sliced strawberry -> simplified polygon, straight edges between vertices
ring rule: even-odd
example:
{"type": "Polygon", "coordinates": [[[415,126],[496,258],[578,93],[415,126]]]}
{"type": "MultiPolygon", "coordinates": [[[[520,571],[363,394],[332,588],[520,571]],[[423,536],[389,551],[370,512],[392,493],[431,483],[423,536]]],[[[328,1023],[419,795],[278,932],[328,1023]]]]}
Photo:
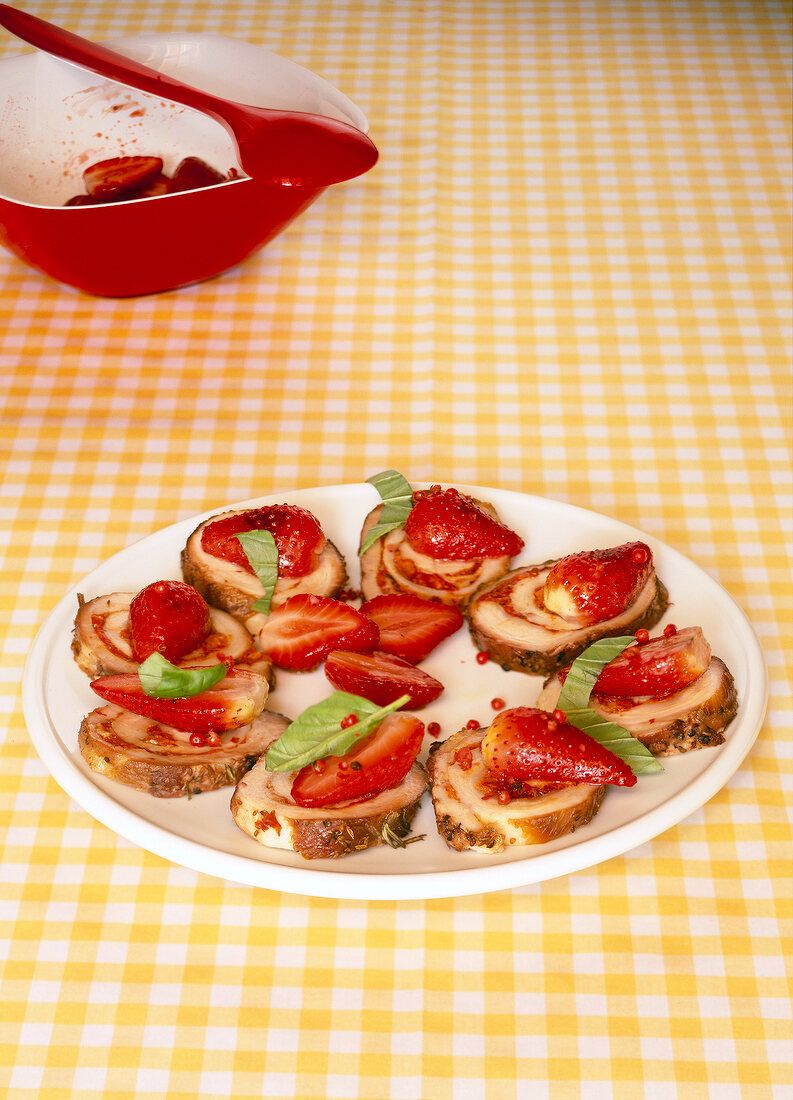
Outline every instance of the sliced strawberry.
{"type": "Polygon", "coordinates": [[[89,206],[102,204],[103,200],[87,194],[77,194],[65,202],[63,206],[89,206]]]}
{"type": "Polygon", "coordinates": [[[207,524],[202,531],[201,546],[205,552],[240,566],[249,572],[253,571],[240,542],[233,535],[252,530],[266,530],[272,532],[278,551],[278,570],[280,575],[303,576],[313,571],[326,544],[326,539],[316,518],[306,509],[287,504],[276,504],[220,518],[207,524]]]}
{"type": "Polygon", "coordinates": [[[527,707],[518,707],[500,712],[492,722],[481,744],[482,757],[488,771],[497,779],[532,780],[562,783],[612,784],[630,786],[635,785],[636,777],[630,767],[584,732],[548,712],[527,707]]]}
{"type": "Polygon", "coordinates": [[[83,173],[83,181],[88,194],[104,201],[112,201],[135,196],[149,185],[162,173],[163,165],[162,158],[154,156],[126,156],[104,160],[91,165],[83,173]]]}
{"type": "Polygon", "coordinates": [[[127,710],[184,731],[195,733],[223,732],[236,729],[249,723],[263,711],[268,692],[266,679],[250,671],[235,669],[210,690],[188,698],[156,698],[145,694],[137,674],[118,674],[94,680],[90,686],[98,696],[127,710]]]}
{"type": "Polygon", "coordinates": [[[328,655],[325,665],[325,675],[334,687],[363,697],[380,706],[386,706],[404,694],[409,694],[410,700],[406,705],[411,709],[418,709],[437,699],[444,689],[442,683],[409,662],[380,651],[361,653],[335,650],[328,655]]]}
{"type": "Polygon", "coordinates": [[[595,694],[628,697],[645,696],[660,698],[681,690],[699,678],[710,667],[711,649],[700,627],[692,627],[662,636],[643,644],[631,645],[603,669],[594,687],[595,694]]]}
{"type": "Polygon", "coordinates": [[[297,670],[304,670],[316,667],[333,649],[368,650],[374,648],[378,640],[377,626],[357,610],[335,599],[309,594],[298,594],[288,598],[285,603],[271,611],[258,634],[259,647],[279,667],[297,670]]]}
{"type": "Polygon", "coordinates": [[[191,586],[180,581],[162,580],[153,583],[141,590],[131,601],[129,610],[130,642],[135,660],[142,662],[153,652],[159,652],[175,664],[200,644],[211,631],[209,608],[202,596],[191,586]]]}
{"type": "Polygon", "coordinates": [[[198,157],[190,156],[181,161],[174,172],[169,185],[169,192],[178,192],[202,188],[224,182],[224,176],[198,157]]]}
{"type": "Polygon", "coordinates": [[[573,553],[557,561],[549,571],[544,587],[544,601],[547,609],[576,625],[588,625],[606,620],[621,614],[634,602],[653,572],[653,561],[651,549],[644,542],[633,542],[615,547],[573,553]]]}
{"type": "Polygon", "coordinates": [[[379,649],[414,664],[419,663],[443,640],[461,627],[464,619],[457,607],[421,598],[409,593],[379,595],[361,605],[361,612],[376,623],[380,632],[379,649]]]}
{"type": "Polygon", "coordinates": [[[433,486],[430,490],[414,492],[413,505],[405,524],[405,531],[409,544],[414,550],[437,560],[467,561],[484,557],[515,556],[524,546],[524,540],[469,498],[452,487],[442,491],[440,486],[433,486]]]}
{"type": "Polygon", "coordinates": [[[160,174],[147,184],[145,188],[130,197],[139,198],[157,197],[169,193],[170,178],[164,174],[160,174]]]}
{"type": "Polygon", "coordinates": [[[303,768],[298,774],[292,786],[291,793],[294,800],[299,806],[318,807],[366,799],[398,785],[405,777],[414,763],[422,744],[424,733],[424,724],[412,714],[395,713],[387,716],[378,728],[355,745],[344,756],[331,756],[303,768]]]}

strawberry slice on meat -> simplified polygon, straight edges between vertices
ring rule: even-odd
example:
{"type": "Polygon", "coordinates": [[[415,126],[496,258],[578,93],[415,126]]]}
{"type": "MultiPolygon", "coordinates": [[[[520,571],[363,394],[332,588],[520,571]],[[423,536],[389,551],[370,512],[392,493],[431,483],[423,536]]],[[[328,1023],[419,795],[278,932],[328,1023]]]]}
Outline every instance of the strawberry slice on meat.
{"type": "Polygon", "coordinates": [[[325,674],[332,685],[338,689],[363,697],[380,706],[386,706],[406,693],[411,698],[406,705],[409,709],[418,709],[437,699],[445,688],[442,683],[409,662],[383,652],[360,653],[336,650],[330,653],[325,663],[325,674]]]}
{"type": "Polygon", "coordinates": [[[437,485],[428,490],[419,490],[413,494],[413,506],[405,523],[405,533],[410,546],[416,551],[437,560],[468,561],[487,557],[514,556],[524,547],[524,540],[504,524],[489,514],[474,501],[454,488],[442,489],[437,485]]]}
{"type": "Polygon", "coordinates": [[[417,665],[442,641],[460,628],[465,620],[456,606],[429,600],[408,593],[379,595],[361,605],[361,612],[376,623],[380,631],[379,650],[417,665]]]}
{"type": "Polygon", "coordinates": [[[183,731],[194,733],[226,732],[251,723],[263,711],[268,692],[267,681],[256,673],[235,668],[211,689],[194,696],[182,698],[159,698],[148,695],[144,692],[137,674],[117,674],[92,681],[90,686],[99,697],[126,710],[183,731]]]}
{"type": "Polygon", "coordinates": [[[291,788],[291,796],[300,807],[317,807],[365,799],[395,787],[402,782],[410,771],[421,747],[425,731],[423,723],[413,715],[401,713],[389,714],[376,730],[357,743],[343,756],[330,756],[305,767],[299,772],[291,788]]]}
{"type": "Polygon", "coordinates": [[[285,576],[304,576],[315,568],[327,541],[318,521],[307,509],[287,504],[275,504],[223,517],[206,525],[201,535],[201,547],[207,553],[238,565],[250,573],[254,572],[240,542],[234,535],[254,530],[267,530],[273,535],[278,551],[278,573],[285,576]]]}
{"type": "Polygon", "coordinates": [[[594,686],[594,694],[606,696],[661,698],[679,691],[698,680],[709,668],[711,660],[711,648],[699,626],[678,631],[673,627],[661,637],[630,646],[603,668],[594,686]]]}
{"type": "Polygon", "coordinates": [[[563,557],[553,565],[546,578],[543,595],[546,609],[575,625],[585,626],[601,622],[620,615],[635,601],[653,573],[652,551],[645,543],[636,541],[615,547],[578,552],[563,557]]]}
{"type": "Polygon", "coordinates": [[[580,729],[567,723],[560,711],[549,712],[527,707],[517,707],[499,713],[491,724],[481,743],[481,754],[486,767],[494,778],[510,780],[538,780],[553,783],[635,785],[636,776],[628,765],[580,729]]]}
{"type": "Polygon", "coordinates": [[[258,633],[259,648],[279,667],[296,670],[306,670],[316,667],[333,649],[370,650],[377,645],[379,634],[376,624],[356,609],[329,597],[303,593],[290,597],[280,606],[271,611],[258,633]]]}

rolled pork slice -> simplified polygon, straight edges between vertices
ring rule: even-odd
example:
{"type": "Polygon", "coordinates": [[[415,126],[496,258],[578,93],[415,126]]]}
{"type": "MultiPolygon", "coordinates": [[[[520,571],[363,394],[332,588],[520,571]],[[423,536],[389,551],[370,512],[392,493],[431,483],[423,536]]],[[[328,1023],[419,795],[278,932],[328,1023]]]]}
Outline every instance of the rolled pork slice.
{"type": "Polygon", "coordinates": [[[464,729],[431,748],[427,767],[438,831],[448,846],[455,850],[491,854],[501,853],[511,847],[547,843],[589,823],[598,811],[606,790],[602,785],[574,784],[561,786],[532,798],[517,798],[503,806],[494,798],[485,799],[478,784],[485,778],[486,772],[480,749],[486,728],[475,730],[464,729]],[[460,749],[471,750],[471,766],[464,769],[454,758],[460,749]]]}
{"type": "Polygon", "coordinates": [[[468,604],[466,615],[474,643],[502,667],[535,675],[547,675],[569,664],[598,638],[634,634],[637,629],[652,627],[661,619],[668,605],[668,592],[653,571],[633,604],[618,616],[584,627],[571,627],[568,622],[545,607],[543,597],[545,580],[555,562],[549,561],[542,564],[518,568],[492,583],[481,586],[468,604]]]}
{"type": "Polygon", "coordinates": [[[336,858],[386,843],[397,848],[408,834],[427,784],[427,774],[421,764],[414,764],[405,779],[397,786],[366,800],[314,809],[298,806],[290,796],[293,773],[268,771],[263,757],[238,783],[231,801],[232,816],[240,829],[265,847],[295,851],[306,859],[336,858]]]}
{"type": "MultiPolygon", "coordinates": [[[[136,672],[139,666],[132,653],[129,626],[129,606],[136,593],[117,592],[86,601],[80,595],[78,612],[75,618],[71,648],[78,666],[92,679],[115,674],[136,672]]],[[[211,632],[203,642],[178,663],[183,667],[199,667],[216,664],[222,659],[230,658],[237,664],[257,672],[269,680],[272,676],[272,662],[255,647],[253,638],[247,629],[232,616],[214,607],[210,607],[211,632]]]]}
{"type": "MultiPolygon", "coordinates": [[[[705,747],[717,746],[725,741],[724,732],[736,715],[738,706],[737,692],[733,677],[721,659],[712,656],[708,669],[695,681],[679,691],[660,698],[642,697],[630,699],[592,695],[589,704],[591,709],[624,728],[656,756],[670,756],[705,747]]],[[[553,675],[544,685],[537,702],[539,709],[554,710],[563,684],[558,675],[553,675]]]]}
{"type": "Polygon", "coordinates": [[[189,733],[130,712],[114,704],[105,704],[85,717],[79,731],[78,746],[89,767],[106,777],[161,798],[186,797],[237,783],[274,741],[279,738],[290,720],[277,713],[264,711],[249,724],[219,735],[222,743],[217,747],[191,745],[189,733]]]}
{"type": "MultiPolygon", "coordinates": [[[[201,545],[202,532],[207,525],[220,519],[243,513],[244,508],[214,516],[197,527],[190,536],[181,556],[182,571],[185,581],[197,589],[210,604],[217,606],[246,623],[251,633],[255,634],[266,617],[252,609],[252,604],[264,595],[264,589],[258,578],[237,564],[207,553],[201,545]]],[[[306,593],[335,598],[347,584],[347,571],[343,555],[329,539],[321,553],[318,565],[309,573],[299,577],[279,576],[272,596],[271,607],[278,607],[292,595],[306,593]]]]}

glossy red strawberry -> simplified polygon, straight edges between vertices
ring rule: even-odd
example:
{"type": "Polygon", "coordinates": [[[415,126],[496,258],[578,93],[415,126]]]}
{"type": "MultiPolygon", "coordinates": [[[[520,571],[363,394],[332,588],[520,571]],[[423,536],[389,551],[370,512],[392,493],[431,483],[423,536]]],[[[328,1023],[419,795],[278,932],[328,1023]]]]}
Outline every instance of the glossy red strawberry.
{"type": "Polygon", "coordinates": [[[137,594],[130,603],[129,614],[130,641],[134,659],[142,663],[152,652],[159,652],[173,663],[177,663],[199,645],[211,631],[209,608],[201,595],[191,586],[179,581],[161,580],[148,585],[137,594]]]}
{"type": "Polygon", "coordinates": [[[456,606],[423,599],[408,593],[378,595],[361,606],[361,612],[376,623],[380,632],[379,649],[415,664],[419,663],[442,641],[460,628],[465,620],[456,606]]]}
{"type": "Polygon", "coordinates": [[[224,182],[225,177],[201,159],[193,155],[182,160],[174,171],[168,188],[170,192],[177,192],[202,188],[224,182]]]}
{"type": "Polygon", "coordinates": [[[644,542],[632,542],[620,546],[573,553],[557,561],[549,571],[544,588],[545,607],[575,625],[588,625],[601,622],[620,615],[634,602],[654,571],[651,549],[644,542]]]}
{"type": "Polygon", "coordinates": [[[559,718],[559,712],[552,713],[527,707],[518,707],[500,712],[492,722],[481,744],[482,757],[486,767],[493,776],[500,779],[533,780],[560,783],[612,784],[630,786],[635,785],[636,777],[628,765],[581,730],[559,718]]]}
{"type": "Polygon", "coordinates": [[[202,531],[201,546],[205,552],[240,566],[250,573],[254,573],[240,542],[234,535],[251,530],[266,530],[272,532],[278,551],[278,571],[281,576],[303,576],[313,571],[326,544],[326,539],[316,518],[306,509],[287,504],[275,504],[219,518],[207,524],[202,531]]]}
{"type": "Polygon", "coordinates": [[[377,650],[370,653],[362,653],[335,650],[328,655],[325,665],[325,674],[334,687],[363,697],[380,706],[386,706],[404,694],[409,694],[411,700],[405,705],[411,709],[418,709],[437,699],[444,690],[442,683],[409,662],[377,650]]]}
{"type": "Polygon", "coordinates": [[[191,697],[170,699],[152,697],[144,694],[138,674],[120,674],[98,679],[91,683],[91,687],[98,696],[127,710],[181,730],[193,733],[223,732],[233,730],[249,723],[262,712],[268,693],[267,683],[264,678],[250,671],[235,669],[210,690],[191,697]]]}
{"type": "Polygon", "coordinates": [[[102,201],[113,201],[135,197],[161,175],[163,167],[162,158],[155,156],[124,156],[104,160],[91,165],[83,172],[83,179],[87,194],[102,201]]]}
{"type": "Polygon", "coordinates": [[[704,674],[710,663],[711,649],[700,628],[692,627],[662,636],[643,644],[630,646],[603,669],[594,687],[596,694],[630,697],[638,696],[663,697],[683,689],[704,674]]]}
{"type": "Polygon", "coordinates": [[[452,487],[442,491],[441,486],[433,486],[430,490],[415,492],[413,498],[414,503],[405,523],[406,538],[414,550],[437,560],[461,561],[517,554],[524,545],[522,538],[488,513],[471,499],[452,487]]]}
{"type": "Polygon", "coordinates": [[[297,670],[304,670],[316,667],[333,649],[370,650],[378,643],[378,631],[376,625],[357,610],[335,599],[307,594],[299,594],[290,597],[280,606],[271,611],[258,634],[259,647],[279,667],[297,670]]]}
{"type": "Polygon", "coordinates": [[[316,807],[366,799],[398,785],[405,777],[414,763],[421,747],[424,735],[424,724],[412,714],[395,713],[387,716],[378,728],[342,756],[330,756],[314,765],[308,765],[299,772],[292,786],[291,793],[294,800],[299,806],[316,807]]]}

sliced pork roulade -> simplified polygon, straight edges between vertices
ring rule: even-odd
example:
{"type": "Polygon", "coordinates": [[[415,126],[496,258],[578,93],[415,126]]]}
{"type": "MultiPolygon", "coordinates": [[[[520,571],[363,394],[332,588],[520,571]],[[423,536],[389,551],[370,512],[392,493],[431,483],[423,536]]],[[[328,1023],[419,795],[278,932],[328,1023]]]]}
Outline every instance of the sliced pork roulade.
{"type": "MultiPolygon", "coordinates": [[[[738,699],[733,677],[722,660],[713,656],[700,628],[689,628],[678,631],[671,625],[662,637],[650,641],[642,637],[603,669],[590,697],[589,708],[627,730],[656,756],[668,756],[723,743],[725,731],[737,713],[738,699]]],[[[564,669],[547,680],[539,696],[538,706],[549,711],[556,705],[566,673],[564,669]]]]}
{"type": "Polygon", "coordinates": [[[159,797],[168,798],[192,795],[234,784],[255,764],[259,757],[281,734],[289,720],[278,714],[264,711],[249,724],[205,740],[199,747],[191,743],[191,734],[112,704],[107,704],[92,711],[81,723],[78,740],[79,748],[89,767],[104,776],[159,797]]]}
{"type": "MultiPolygon", "coordinates": [[[[443,490],[438,485],[429,490],[413,493],[413,505],[404,526],[395,528],[371,544],[361,555],[362,592],[365,599],[372,599],[380,594],[403,592],[424,598],[463,606],[480,585],[502,576],[508,569],[512,559],[524,546],[523,540],[500,521],[492,505],[464,495],[454,488],[443,490]]],[[[384,505],[379,505],[368,514],[364,522],[361,537],[362,547],[380,517],[384,505]]]]}
{"type": "Polygon", "coordinates": [[[424,734],[424,725],[411,714],[396,713],[387,716],[377,728],[342,756],[327,756],[294,772],[268,770],[265,757],[240,780],[232,798],[231,811],[238,826],[263,846],[295,851],[307,859],[334,858],[386,843],[394,847],[403,847],[427,783],[425,768],[415,762],[424,734]]]}
{"type": "Polygon", "coordinates": [[[439,833],[451,849],[496,854],[514,845],[542,844],[588,824],[599,809],[608,783],[631,786],[637,781],[629,767],[587,735],[567,724],[559,711],[552,716],[534,708],[520,707],[500,712],[488,729],[463,730],[431,748],[428,765],[433,803],[439,833]]]}
{"type": "Polygon", "coordinates": [[[252,604],[264,595],[265,589],[252,567],[240,541],[233,536],[246,532],[267,530],[273,534],[278,552],[277,579],[271,600],[271,608],[279,607],[292,595],[307,594],[334,597],[340,593],[347,581],[346,565],[340,552],[325,536],[316,518],[307,510],[283,503],[254,509],[231,511],[215,516],[198,526],[189,538],[182,555],[183,575],[208,601],[244,621],[253,620],[250,627],[253,633],[264,623],[264,616],[254,611],[252,604]]]}
{"type": "MultiPolygon", "coordinates": [[[[116,592],[86,601],[80,595],[78,612],[74,623],[72,649],[77,665],[91,678],[115,674],[136,672],[139,665],[149,653],[134,652],[130,618],[131,606],[136,597],[136,593],[116,592]]],[[[272,662],[255,647],[253,638],[246,628],[230,615],[214,607],[207,607],[209,630],[173,663],[195,666],[213,664],[230,658],[237,664],[255,671],[269,678],[272,671],[272,662]]],[[[171,585],[183,582],[165,582],[171,585]]]]}
{"type": "Polygon", "coordinates": [[[573,554],[559,560],[518,568],[500,579],[479,587],[465,610],[475,645],[505,668],[544,676],[571,662],[598,638],[628,634],[658,623],[668,604],[668,593],[654,571],[651,548],[638,542],[608,549],[573,554]]]}

